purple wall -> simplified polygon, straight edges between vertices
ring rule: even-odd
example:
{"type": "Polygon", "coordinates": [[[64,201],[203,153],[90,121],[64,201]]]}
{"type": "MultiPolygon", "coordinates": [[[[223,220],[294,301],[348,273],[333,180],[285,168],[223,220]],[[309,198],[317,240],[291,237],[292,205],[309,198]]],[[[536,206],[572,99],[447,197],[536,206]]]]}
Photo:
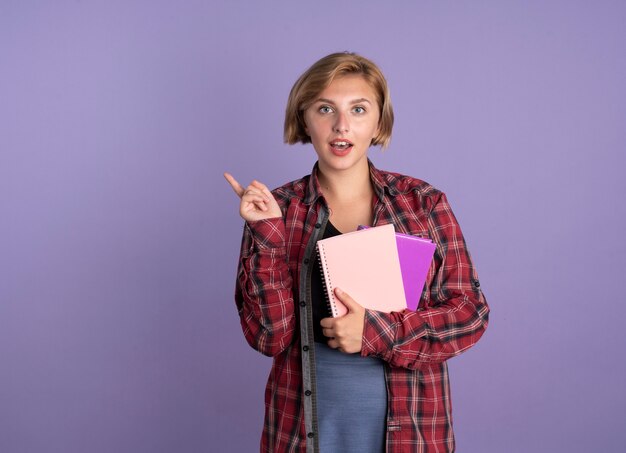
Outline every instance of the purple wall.
{"type": "Polygon", "coordinates": [[[255,177],[275,186],[308,173],[315,160],[311,147],[282,145],[282,114],[291,83],[313,61],[329,52],[350,49],[379,62],[390,82],[397,120],[390,151],[371,150],[377,166],[417,176],[446,191],[464,230],[492,310],[491,325],[479,346],[450,362],[459,452],[493,453],[619,451],[625,444],[626,379],[623,281],[626,268],[625,213],[626,73],[626,5],[619,1],[397,2],[383,9],[380,2],[317,1],[314,9],[301,2],[98,2],[86,1],[0,3],[0,451],[10,453],[53,452],[244,452],[257,450],[262,421],[263,390],[270,361],[248,347],[241,333],[232,295],[242,226],[235,197],[220,174],[227,169],[244,183],[255,177]]]}

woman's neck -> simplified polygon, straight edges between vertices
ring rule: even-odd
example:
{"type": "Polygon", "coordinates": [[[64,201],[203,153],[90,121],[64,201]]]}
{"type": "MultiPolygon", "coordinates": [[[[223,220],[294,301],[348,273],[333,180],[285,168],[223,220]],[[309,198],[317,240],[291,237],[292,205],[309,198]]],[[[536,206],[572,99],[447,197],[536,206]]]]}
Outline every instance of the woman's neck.
{"type": "Polygon", "coordinates": [[[342,204],[365,198],[370,200],[373,193],[373,188],[371,184],[369,166],[365,160],[366,165],[355,168],[350,171],[331,172],[325,171],[321,168],[318,169],[318,179],[325,198],[334,200],[342,204]]]}

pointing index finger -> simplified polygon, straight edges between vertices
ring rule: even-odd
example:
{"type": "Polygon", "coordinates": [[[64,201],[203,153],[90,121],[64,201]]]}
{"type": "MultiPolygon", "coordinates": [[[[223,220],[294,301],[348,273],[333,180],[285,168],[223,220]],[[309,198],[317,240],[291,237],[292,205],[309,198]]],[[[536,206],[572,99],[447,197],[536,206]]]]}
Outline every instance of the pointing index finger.
{"type": "Polygon", "coordinates": [[[225,178],[231,186],[234,191],[237,195],[240,199],[243,195],[244,191],[244,189],[238,182],[230,173],[226,172],[225,171],[224,176],[225,178]]]}

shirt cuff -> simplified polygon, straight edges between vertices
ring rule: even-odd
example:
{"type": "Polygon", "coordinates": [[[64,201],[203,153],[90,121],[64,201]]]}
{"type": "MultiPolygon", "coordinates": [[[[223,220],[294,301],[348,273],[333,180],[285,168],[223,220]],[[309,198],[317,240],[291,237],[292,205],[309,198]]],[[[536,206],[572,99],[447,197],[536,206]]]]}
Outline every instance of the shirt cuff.
{"type": "Polygon", "coordinates": [[[397,324],[390,314],[381,312],[375,310],[365,309],[364,327],[362,339],[362,343],[361,356],[375,356],[389,362],[393,353],[393,350],[397,328],[397,324]]]}
{"type": "Polygon", "coordinates": [[[283,217],[275,217],[256,221],[246,222],[246,227],[249,231],[253,242],[252,246],[254,250],[261,251],[269,249],[281,248],[285,247],[285,227],[283,217]]]}

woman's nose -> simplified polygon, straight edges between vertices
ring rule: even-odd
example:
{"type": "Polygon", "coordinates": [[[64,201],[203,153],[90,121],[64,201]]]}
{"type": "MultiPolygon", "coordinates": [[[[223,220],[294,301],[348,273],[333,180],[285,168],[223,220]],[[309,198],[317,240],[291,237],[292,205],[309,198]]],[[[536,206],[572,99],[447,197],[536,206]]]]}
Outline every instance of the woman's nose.
{"type": "Polygon", "coordinates": [[[349,131],[349,124],[348,119],[346,115],[342,113],[338,113],[336,116],[336,120],[333,128],[335,132],[340,133],[344,133],[349,131]]]}

